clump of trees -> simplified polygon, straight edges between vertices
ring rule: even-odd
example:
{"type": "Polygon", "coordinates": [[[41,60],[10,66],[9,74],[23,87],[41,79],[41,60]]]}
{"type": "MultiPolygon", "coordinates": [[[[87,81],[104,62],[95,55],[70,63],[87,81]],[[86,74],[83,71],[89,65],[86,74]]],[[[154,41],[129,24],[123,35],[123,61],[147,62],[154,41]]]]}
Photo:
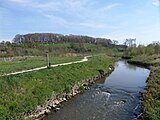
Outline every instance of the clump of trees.
{"type": "Polygon", "coordinates": [[[112,42],[110,39],[102,38],[95,38],[87,36],[77,35],[66,35],[51,33],[31,33],[33,34],[28,34],[22,35],[18,34],[14,37],[13,42],[15,43],[30,42],[48,43],[61,43],[66,42],[81,43],[86,43],[99,44],[108,46],[113,43],[112,42]]]}
{"type": "Polygon", "coordinates": [[[75,42],[67,43],[55,43],[57,44],[51,43],[40,43],[28,41],[24,42],[26,43],[14,43],[6,42],[0,43],[0,57],[6,57],[23,56],[46,56],[47,51],[51,56],[57,56],[68,53],[76,53],[80,54],[103,53],[110,54],[118,52],[123,52],[123,47],[118,47],[112,46],[114,47],[108,47],[101,45],[97,44],[99,45],[88,43],[73,43],[75,42]]]}
{"type": "Polygon", "coordinates": [[[158,41],[157,43],[153,43],[146,46],[142,45],[140,45],[137,47],[132,47],[128,48],[127,53],[129,56],[133,56],[145,54],[147,55],[160,54],[160,45],[158,41]]]}

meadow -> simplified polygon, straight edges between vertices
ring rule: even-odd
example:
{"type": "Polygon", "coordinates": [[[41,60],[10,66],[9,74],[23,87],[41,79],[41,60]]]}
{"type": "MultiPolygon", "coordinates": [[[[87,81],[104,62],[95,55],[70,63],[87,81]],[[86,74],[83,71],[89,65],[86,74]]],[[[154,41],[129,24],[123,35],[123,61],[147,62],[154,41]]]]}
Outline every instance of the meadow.
{"type": "MultiPolygon", "coordinates": [[[[39,67],[46,66],[47,66],[48,63],[47,58],[48,57],[40,56],[23,56],[25,57],[17,56],[19,57],[5,58],[1,58],[0,61],[0,75],[2,75],[7,73],[18,72],[16,71],[26,70],[39,67]]],[[[50,56],[50,62],[52,65],[55,64],[68,62],[81,60],[84,57],[82,56],[67,56],[69,57],[61,56],[50,56]]]]}
{"type": "Polygon", "coordinates": [[[23,113],[26,112],[30,111],[35,109],[35,107],[42,104],[53,95],[57,95],[64,92],[68,92],[70,91],[72,86],[79,81],[87,79],[100,74],[98,70],[106,72],[109,71],[109,66],[114,64],[115,60],[115,58],[107,56],[108,55],[102,54],[98,56],[94,56],[87,61],[87,62],[69,65],[65,66],[61,66],[54,68],[50,68],[42,70],[17,75],[5,76],[1,76],[0,79],[0,95],[1,93],[0,100],[0,119],[4,120],[5,119],[23,119],[23,113]]]}
{"type": "Polygon", "coordinates": [[[102,54],[104,53],[110,56],[119,56],[124,52],[118,52],[119,50],[123,51],[123,48],[112,48],[100,45],[98,45],[87,43],[56,43],[58,44],[50,43],[51,44],[43,43],[36,43],[32,42],[34,43],[27,43],[15,44],[11,44],[4,46],[0,49],[7,49],[6,54],[2,53],[0,53],[0,75],[2,75],[8,73],[15,72],[23,70],[26,70],[39,67],[46,66],[47,66],[47,53],[49,54],[50,58],[50,62],[52,65],[55,64],[74,61],[80,60],[86,55],[92,55],[101,53],[102,54]],[[69,54],[74,54],[72,55],[66,56],[69,54]],[[5,47],[7,48],[3,48],[3,47],[5,47]]]}

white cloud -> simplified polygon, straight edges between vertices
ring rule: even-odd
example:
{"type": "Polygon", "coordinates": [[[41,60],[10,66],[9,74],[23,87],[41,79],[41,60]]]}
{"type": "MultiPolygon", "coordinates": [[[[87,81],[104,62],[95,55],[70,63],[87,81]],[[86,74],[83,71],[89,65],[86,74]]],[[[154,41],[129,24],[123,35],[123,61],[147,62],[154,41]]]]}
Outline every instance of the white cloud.
{"type": "Polygon", "coordinates": [[[11,2],[21,5],[25,5],[31,2],[31,0],[9,0],[9,2],[11,2]]]}
{"type": "Polygon", "coordinates": [[[56,11],[54,10],[58,11],[56,10],[61,11],[59,10],[64,11],[66,9],[78,9],[80,8],[88,2],[90,0],[75,0],[77,1],[73,0],[58,0],[60,1],[52,0],[47,0],[42,2],[38,1],[30,0],[10,0],[8,1],[17,4],[15,5],[28,6],[34,8],[38,8],[42,10],[43,11],[56,11]]]}
{"type": "Polygon", "coordinates": [[[27,1],[25,0],[8,0],[11,2],[23,3],[27,1]]]}
{"type": "MultiPolygon", "coordinates": [[[[59,12],[66,15],[73,17],[73,16],[79,20],[80,20],[80,24],[76,24],[82,26],[84,26],[90,28],[114,28],[111,26],[107,26],[103,23],[101,21],[102,19],[106,19],[106,16],[107,12],[121,5],[122,4],[116,3],[112,3],[102,7],[97,7],[95,10],[96,4],[96,3],[91,0],[62,0],[56,1],[56,0],[40,2],[35,1],[31,0],[10,0],[8,1],[13,2],[21,6],[27,7],[27,8],[29,7],[37,12],[38,12],[45,17],[49,18],[52,21],[56,23],[65,25],[66,24],[72,24],[65,20],[66,18],[63,16],[57,15],[53,13],[55,12],[59,12]],[[88,21],[88,19],[91,19],[91,21],[88,21]],[[98,15],[98,19],[97,17],[98,15]]],[[[72,23],[75,24],[77,23],[72,23]]]]}
{"type": "Polygon", "coordinates": [[[25,6],[30,7],[33,9],[40,11],[48,11],[52,12],[57,11],[69,14],[73,14],[74,12],[75,16],[77,12],[77,15],[82,14],[83,18],[84,16],[83,15],[90,15],[87,13],[94,13],[92,14],[97,13],[95,14],[99,13],[101,14],[102,13],[106,13],[106,11],[108,11],[112,9],[121,5],[122,4],[116,3],[112,3],[103,7],[98,7],[95,9],[97,3],[93,0],[57,0],[59,1],[54,0],[50,1],[51,0],[47,0],[43,2],[40,2],[32,0],[8,0],[11,2],[16,4],[17,5],[25,6]]]}
{"type": "Polygon", "coordinates": [[[53,11],[51,12],[57,11],[61,11],[62,5],[60,2],[49,2],[45,3],[35,3],[30,6],[38,10],[43,11],[53,11]]]}
{"type": "Polygon", "coordinates": [[[32,0],[9,0],[10,2],[15,3],[16,6],[22,6],[26,8],[29,8],[35,10],[35,12],[39,12],[43,14],[50,14],[48,15],[52,14],[47,12],[60,12],[66,15],[68,15],[76,17],[80,19],[91,19],[90,17],[94,18],[93,19],[98,16],[99,18],[103,18],[105,17],[107,12],[112,9],[117,7],[121,5],[122,4],[116,3],[111,3],[105,6],[97,7],[98,2],[93,0],[57,0],[48,0],[41,2],[36,1],[32,0]],[[96,10],[95,8],[96,7],[96,10]]]}
{"type": "Polygon", "coordinates": [[[90,0],[65,0],[65,2],[61,2],[61,3],[65,3],[67,5],[72,8],[80,8],[86,5],[90,2],[92,1],[90,0]]]}
{"type": "Polygon", "coordinates": [[[152,3],[153,5],[158,7],[159,5],[160,7],[160,0],[153,0],[152,3]]]}

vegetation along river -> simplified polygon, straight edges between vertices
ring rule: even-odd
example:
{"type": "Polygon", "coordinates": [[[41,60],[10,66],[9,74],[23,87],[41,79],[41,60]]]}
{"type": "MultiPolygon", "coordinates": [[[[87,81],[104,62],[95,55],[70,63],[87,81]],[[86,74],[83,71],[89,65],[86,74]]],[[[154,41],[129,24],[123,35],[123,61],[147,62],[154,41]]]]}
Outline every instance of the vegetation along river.
{"type": "Polygon", "coordinates": [[[59,112],[52,112],[44,119],[49,120],[131,120],[135,118],[134,114],[140,111],[140,107],[139,92],[143,90],[146,84],[146,81],[150,71],[144,68],[139,67],[132,65],[129,64],[124,61],[120,61],[115,64],[115,69],[109,77],[108,77],[103,81],[92,86],[91,89],[82,94],[75,97],[69,101],[63,104],[59,112]]]}

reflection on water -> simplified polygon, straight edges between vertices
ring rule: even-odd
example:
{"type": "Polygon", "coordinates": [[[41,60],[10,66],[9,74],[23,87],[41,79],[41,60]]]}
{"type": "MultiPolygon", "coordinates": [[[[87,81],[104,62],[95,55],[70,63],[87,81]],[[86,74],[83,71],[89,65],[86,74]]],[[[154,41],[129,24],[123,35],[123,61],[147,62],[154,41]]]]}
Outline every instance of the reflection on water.
{"type": "Polygon", "coordinates": [[[105,83],[98,83],[91,87],[91,89],[87,91],[83,94],[79,95],[72,99],[68,102],[63,104],[61,110],[58,112],[53,112],[44,119],[49,120],[130,120],[134,119],[134,112],[139,110],[139,101],[138,96],[139,91],[143,90],[145,86],[145,82],[149,74],[149,70],[131,65],[130,65],[124,61],[120,61],[115,64],[115,69],[112,73],[104,82],[105,83]]]}

